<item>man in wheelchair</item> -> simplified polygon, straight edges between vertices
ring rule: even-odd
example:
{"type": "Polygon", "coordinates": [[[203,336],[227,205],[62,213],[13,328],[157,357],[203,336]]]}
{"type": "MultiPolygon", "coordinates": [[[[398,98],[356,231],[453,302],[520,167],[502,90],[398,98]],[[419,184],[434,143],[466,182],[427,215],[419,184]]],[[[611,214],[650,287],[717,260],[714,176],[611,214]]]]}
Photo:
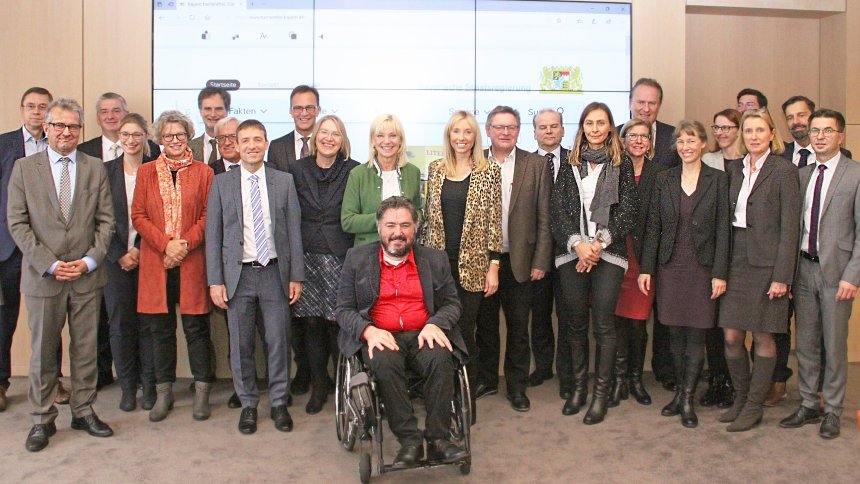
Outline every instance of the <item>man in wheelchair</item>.
{"type": "Polygon", "coordinates": [[[344,355],[355,355],[359,350],[375,377],[391,430],[401,444],[394,465],[413,466],[424,457],[423,439],[427,441],[428,459],[451,463],[467,457],[468,451],[448,439],[451,421],[450,406],[454,393],[455,357],[462,361],[467,358],[464,341],[457,324],[461,309],[447,256],[443,251],[414,244],[418,225],[418,213],[407,197],[395,196],[383,201],[375,214],[380,242],[350,249],[343,265],[335,318],[340,326],[339,345],[344,355]],[[407,367],[422,377],[426,411],[425,429],[422,438],[408,393],[407,367]]]}

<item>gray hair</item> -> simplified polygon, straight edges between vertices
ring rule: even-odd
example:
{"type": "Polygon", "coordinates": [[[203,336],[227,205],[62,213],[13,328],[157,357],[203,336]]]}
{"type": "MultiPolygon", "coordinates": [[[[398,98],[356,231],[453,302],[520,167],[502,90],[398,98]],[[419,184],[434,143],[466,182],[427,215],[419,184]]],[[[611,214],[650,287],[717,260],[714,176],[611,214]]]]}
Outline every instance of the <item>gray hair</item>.
{"type": "Polygon", "coordinates": [[[181,125],[185,131],[188,140],[194,138],[195,132],[193,122],[184,114],[175,110],[169,110],[162,113],[153,124],[152,128],[155,139],[160,142],[163,130],[166,125],[170,123],[176,123],[181,125]]]}
{"type": "Polygon", "coordinates": [[[118,100],[124,113],[129,113],[127,102],[123,96],[114,92],[104,92],[98,99],[96,103],[96,110],[98,113],[100,103],[104,100],[118,100]]]}
{"type": "Polygon", "coordinates": [[[216,122],[214,129],[214,133],[217,138],[219,133],[223,126],[232,121],[236,121],[237,125],[242,122],[235,117],[225,117],[216,122]]]}
{"type": "Polygon", "coordinates": [[[492,120],[497,114],[509,114],[513,115],[516,119],[517,124],[518,128],[521,124],[520,113],[515,109],[509,106],[499,105],[494,108],[488,113],[485,125],[487,129],[491,126],[492,120]]]}
{"type": "Polygon", "coordinates": [[[53,116],[52,111],[57,108],[63,111],[68,111],[75,112],[78,116],[78,123],[83,125],[83,110],[80,104],[74,99],[66,97],[61,97],[51,102],[48,106],[45,122],[47,123],[51,123],[53,116]]]}
{"type": "Polygon", "coordinates": [[[537,129],[536,118],[540,115],[546,113],[553,113],[558,115],[560,123],[563,127],[563,114],[556,109],[548,108],[543,108],[536,113],[533,117],[533,128],[537,129]]]}

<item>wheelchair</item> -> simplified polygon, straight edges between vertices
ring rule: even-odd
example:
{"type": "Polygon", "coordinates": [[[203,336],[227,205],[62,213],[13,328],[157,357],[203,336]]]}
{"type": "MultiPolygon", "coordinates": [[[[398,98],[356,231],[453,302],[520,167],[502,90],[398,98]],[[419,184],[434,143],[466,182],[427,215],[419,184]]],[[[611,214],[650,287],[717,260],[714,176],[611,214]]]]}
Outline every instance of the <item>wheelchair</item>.
{"type": "MultiPolygon", "coordinates": [[[[352,452],[358,444],[360,482],[369,483],[372,472],[372,457],[376,458],[376,475],[407,469],[440,467],[450,465],[457,465],[462,475],[469,475],[471,468],[470,427],[471,423],[471,401],[466,366],[459,362],[454,378],[454,397],[450,403],[451,424],[449,435],[450,441],[460,443],[467,452],[467,457],[451,464],[424,458],[414,466],[403,467],[385,463],[383,455],[383,425],[385,409],[380,400],[376,389],[377,383],[369,369],[356,354],[348,357],[340,354],[336,372],[335,406],[337,438],[345,450],[352,452]]],[[[420,379],[409,378],[410,395],[414,395],[420,379]]]]}

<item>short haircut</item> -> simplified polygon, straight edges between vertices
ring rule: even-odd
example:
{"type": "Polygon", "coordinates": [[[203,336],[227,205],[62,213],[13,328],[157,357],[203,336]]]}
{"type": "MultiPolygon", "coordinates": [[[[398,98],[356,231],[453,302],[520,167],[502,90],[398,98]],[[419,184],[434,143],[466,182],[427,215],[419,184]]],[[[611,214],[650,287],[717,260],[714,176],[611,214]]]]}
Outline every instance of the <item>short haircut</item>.
{"type": "Polygon", "coordinates": [[[499,105],[494,108],[488,113],[485,125],[487,129],[492,125],[492,121],[495,116],[499,114],[509,114],[513,115],[516,119],[517,124],[518,128],[521,124],[520,113],[515,109],[509,106],[499,105]]]}
{"type": "Polygon", "coordinates": [[[35,87],[31,87],[24,92],[21,98],[21,106],[23,106],[24,100],[29,94],[33,94],[44,95],[49,98],[49,102],[53,101],[53,97],[50,92],[46,89],[38,86],[33,86],[35,87]]]}
{"type": "Polygon", "coordinates": [[[418,223],[418,212],[414,205],[409,198],[397,195],[399,196],[392,196],[382,201],[378,207],[376,213],[376,219],[377,223],[381,220],[385,213],[390,210],[404,209],[404,208],[409,210],[412,217],[413,222],[418,223]]]}
{"type": "Polygon", "coordinates": [[[316,156],[316,141],[321,125],[326,121],[330,121],[334,123],[342,136],[342,142],[338,154],[345,159],[349,159],[351,155],[351,147],[349,139],[347,135],[345,126],[342,120],[338,117],[334,115],[325,115],[317,121],[311,134],[311,140],[315,140],[310,144],[309,151],[310,156],[316,156]]]}
{"type": "Polygon", "coordinates": [[[800,102],[805,102],[810,112],[815,112],[815,104],[812,100],[805,96],[801,95],[796,95],[791,97],[782,104],[782,110],[785,115],[787,107],[795,103],[800,102]]]}
{"type": "Polygon", "coordinates": [[[760,91],[755,89],[749,88],[745,88],[738,92],[736,100],[739,102],[742,96],[751,95],[756,97],[760,108],[766,108],[768,105],[768,101],[766,96],[760,91]]]}
{"type": "MultiPolygon", "coordinates": [[[[619,137],[624,138],[629,130],[635,127],[640,126],[647,128],[649,136],[649,141],[653,136],[652,124],[638,118],[632,118],[624,124],[620,132],[619,137]]],[[[649,142],[650,147],[648,153],[648,158],[653,160],[654,154],[654,143],[649,142]]]]}
{"type": "Polygon", "coordinates": [[[247,129],[255,128],[261,130],[263,133],[265,140],[268,140],[267,136],[267,132],[265,127],[263,123],[258,120],[254,119],[249,119],[240,123],[237,129],[237,136],[240,131],[247,129]]]}
{"type": "Polygon", "coordinates": [[[98,112],[100,103],[104,100],[118,100],[124,113],[128,113],[128,106],[126,101],[124,97],[114,92],[105,92],[97,99],[96,106],[96,112],[98,112]]]}
{"type": "Polygon", "coordinates": [[[198,109],[202,109],[202,101],[206,99],[215,95],[219,95],[222,99],[226,110],[229,114],[231,101],[231,96],[229,92],[222,88],[208,86],[203,89],[199,92],[197,101],[198,103],[198,109]]]}
{"type": "Polygon", "coordinates": [[[678,138],[683,134],[696,136],[705,146],[708,141],[707,131],[700,121],[686,119],[679,122],[676,127],[673,134],[673,141],[677,142],[678,138]]]}
{"type": "Polygon", "coordinates": [[[773,134],[773,138],[770,144],[770,149],[773,154],[781,154],[785,151],[785,147],[771,115],[766,108],[760,109],[748,110],[743,113],[739,127],[741,132],[736,143],[738,153],[745,156],[749,152],[743,140],[743,126],[748,119],[755,118],[761,119],[766,122],[773,134]]]}
{"type": "Polygon", "coordinates": [[[317,89],[311,86],[307,85],[298,85],[291,91],[290,98],[290,105],[292,108],[292,101],[294,96],[298,94],[306,93],[311,92],[315,97],[317,106],[319,106],[319,93],[317,89]]]}
{"type": "Polygon", "coordinates": [[[144,154],[148,157],[151,155],[150,148],[148,141],[150,137],[150,133],[149,126],[145,118],[141,115],[137,113],[127,113],[121,120],[119,125],[120,129],[127,124],[135,124],[143,130],[145,135],[144,137],[143,150],[144,154]]]}
{"type": "Polygon", "coordinates": [[[184,114],[175,110],[169,110],[163,112],[155,121],[152,126],[153,134],[156,140],[161,141],[162,133],[166,125],[172,123],[180,124],[185,132],[188,140],[193,139],[195,132],[193,122],[184,114]]]}
{"type": "Polygon", "coordinates": [[[374,141],[377,133],[387,128],[395,131],[400,138],[401,144],[396,156],[397,158],[397,166],[402,167],[406,165],[408,161],[405,135],[403,126],[400,120],[394,114],[382,114],[374,119],[371,124],[369,137],[370,147],[370,156],[368,163],[374,163],[377,157],[377,152],[374,141]]]}
{"type": "Polygon", "coordinates": [[[537,130],[536,118],[540,115],[544,113],[554,113],[558,115],[560,124],[563,126],[563,114],[557,110],[552,108],[544,108],[539,111],[533,116],[533,128],[537,130]]]}
{"type": "Polygon", "coordinates": [[[51,112],[55,109],[74,112],[78,115],[78,123],[83,125],[83,110],[80,104],[74,99],[66,97],[61,97],[51,102],[48,106],[46,112],[47,112],[45,120],[46,124],[51,122],[53,118],[53,113],[51,112]]]}
{"type": "MultiPolygon", "coordinates": [[[[216,137],[222,128],[228,123],[234,121],[238,124],[242,122],[235,117],[229,116],[218,120],[214,127],[214,133],[216,137]]],[[[237,131],[238,133],[238,128],[237,131]]]]}
{"type": "Polygon", "coordinates": [[[840,132],[844,132],[846,123],[845,119],[842,113],[835,110],[823,108],[816,111],[811,114],[810,119],[810,125],[813,119],[820,118],[828,118],[833,119],[837,122],[837,127],[840,132]]]}
{"type": "Polygon", "coordinates": [[[659,82],[652,78],[640,78],[635,82],[631,88],[629,95],[629,101],[632,101],[634,93],[637,87],[646,86],[654,88],[658,90],[659,96],[659,101],[662,105],[663,97],[663,89],[659,82]]]}

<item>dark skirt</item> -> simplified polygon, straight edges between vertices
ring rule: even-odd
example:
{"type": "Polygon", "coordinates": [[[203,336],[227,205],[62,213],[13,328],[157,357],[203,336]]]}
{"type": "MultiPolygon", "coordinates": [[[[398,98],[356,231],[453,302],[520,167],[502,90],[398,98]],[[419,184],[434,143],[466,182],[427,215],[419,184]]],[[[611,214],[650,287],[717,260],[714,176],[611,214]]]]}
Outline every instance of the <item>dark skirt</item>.
{"type": "Polygon", "coordinates": [[[331,321],[335,321],[335,309],[339,282],[343,265],[345,258],[327,254],[305,253],[305,281],[303,285],[301,296],[292,309],[292,317],[320,317],[331,321]]]}
{"type": "MultiPolygon", "coordinates": [[[[787,296],[770,300],[767,295],[772,281],[773,267],[751,266],[747,259],[747,237],[745,229],[733,228],[733,249],[726,294],[721,298],[719,320],[719,327],[755,332],[778,333],[787,333],[787,323],[789,312],[789,300],[787,296]]],[[[773,250],[764,247],[757,250],[773,250]]]]}

